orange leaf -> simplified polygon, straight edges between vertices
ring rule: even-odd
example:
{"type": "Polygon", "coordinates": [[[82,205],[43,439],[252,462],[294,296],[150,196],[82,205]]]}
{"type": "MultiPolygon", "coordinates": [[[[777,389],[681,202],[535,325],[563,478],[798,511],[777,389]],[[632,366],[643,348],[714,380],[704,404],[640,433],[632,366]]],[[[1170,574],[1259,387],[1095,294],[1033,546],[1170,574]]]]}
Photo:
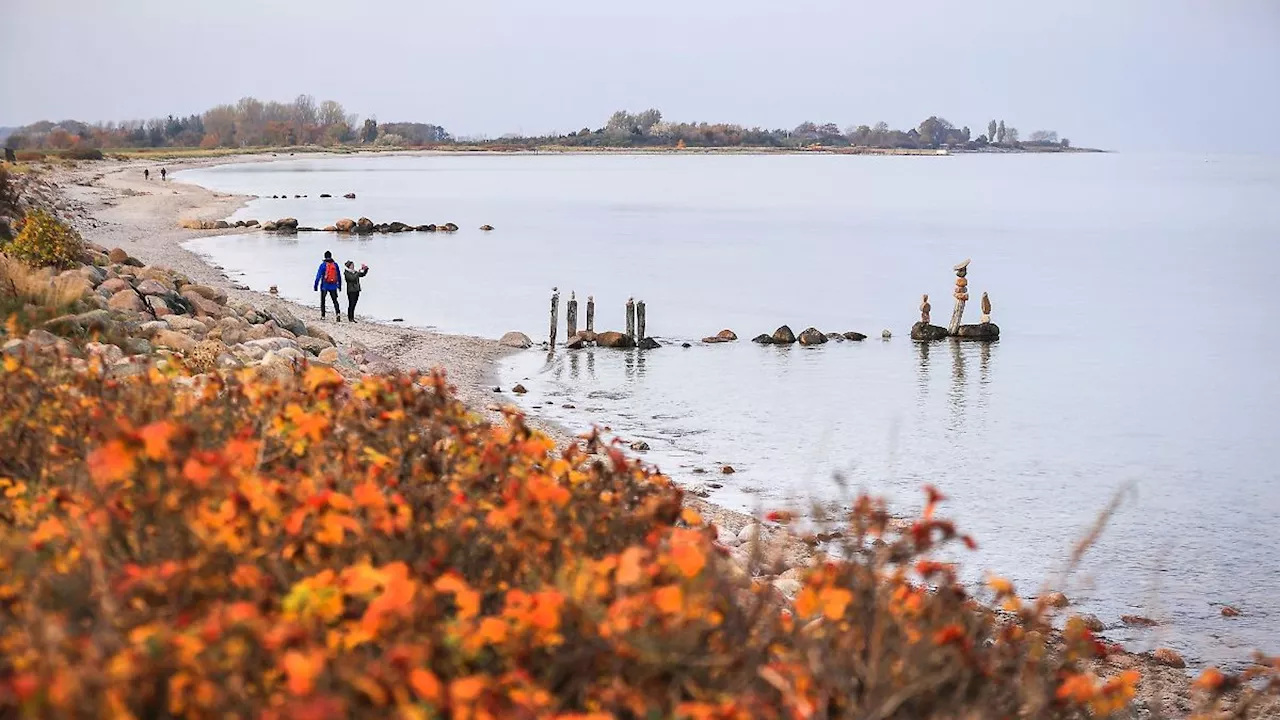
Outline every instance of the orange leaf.
{"type": "Polygon", "coordinates": [[[318,366],[312,366],[307,371],[304,377],[304,383],[308,391],[312,393],[323,387],[328,387],[341,386],[344,382],[342,376],[335,370],[331,368],[318,366]]]}
{"type": "Polygon", "coordinates": [[[661,612],[668,614],[675,614],[681,611],[683,607],[683,593],[680,587],[673,585],[669,585],[660,588],[655,592],[654,599],[656,605],[661,612]]]}
{"type": "Polygon", "coordinates": [[[323,671],[325,663],[324,653],[320,650],[305,654],[298,651],[290,651],[285,654],[283,663],[287,679],[288,688],[294,695],[304,696],[310,694],[314,688],[315,678],[323,671]]]}
{"type": "Polygon", "coordinates": [[[87,459],[90,474],[97,482],[117,482],[128,478],[136,468],[136,460],[133,453],[125,445],[121,440],[113,440],[90,454],[87,459]]]}
{"type": "Polygon", "coordinates": [[[474,676],[470,676],[452,681],[449,687],[449,692],[451,699],[455,702],[463,703],[470,702],[478,698],[485,686],[485,681],[482,677],[474,676]]]}
{"type": "Polygon", "coordinates": [[[153,460],[162,460],[168,458],[170,450],[169,446],[172,439],[177,433],[177,428],[174,423],[167,421],[161,421],[144,426],[138,433],[144,444],[144,455],[153,460]]]}
{"type": "Polygon", "coordinates": [[[826,618],[833,621],[843,618],[846,609],[853,599],[852,591],[842,588],[830,588],[820,593],[823,607],[823,613],[826,618]]]}
{"type": "Polygon", "coordinates": [[[795,609],[797,614],[801,617],[809,617],[816,612],[818,605],[818,593],[811,587],[805,586],[798,594],[795,601],[795,609]]]}
{"type": "Polygon", "coordinates": [[[619,585],[625,586],[632,586],[640,583],[644,577],[643,562],[646,554],[643,548],[632,546],[623,551],[620,557],[616,578],[619,585]]]}
{"type": "Polygon", "coordinates": [[[686,507],[681,512],[681,518],[687,525],[694,526],[700,526],[703,520],[700,514],[692,508],[686,507]]]}
{"type": "Polygon", "coordinates": [[[691,578],[695,576],[705,567],[706,561],[705,553],[693,543],[683,542],[673,546],[672,555],[674,560],[681,573],[687,578],[691,578]]]}
{"type": "Polygon", "coordinates": [[[435,704],[440,704],[442,688],[441,684],[435,675],[429,670],[417,668],[410,673],[409,682],[412,689],[421,700],[435,704]]]}
{"type": "Polygon", "coordinates": [[[186,461],[183,468],[183,476],[197,487],[202,488],[207,486],[209,482],[216,474],[215,468],[204,464],[194,458],[189,457],[186,461]]]}

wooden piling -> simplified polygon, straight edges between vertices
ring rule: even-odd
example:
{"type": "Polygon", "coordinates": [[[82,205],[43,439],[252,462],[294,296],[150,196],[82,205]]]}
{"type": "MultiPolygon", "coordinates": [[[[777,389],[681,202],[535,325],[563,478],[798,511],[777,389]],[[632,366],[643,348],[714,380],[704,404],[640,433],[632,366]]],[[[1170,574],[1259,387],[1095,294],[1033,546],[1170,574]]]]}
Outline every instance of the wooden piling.
{"type": "Polygon", "coordinates": [[[586,333],[594,333],[595,304],[593,296],[589,296],[586,307],[585,326],[586,333]]]}
{"type": "Polygon", "coordinates": [[[971,260],[967,259],[954,267],[957,277],[955,289],[953,294],[956,302],[948,329],[949,334],[956,335],[962,322],[965,305],[968,299],[967,284],[967,268],[971,260]]]}
{"type": "Polygon", "coordinates": [[[634,341],[635,340],[636,320],[636,312],[635,303],[633,298],[629,298],[626,304],[626,335],[634,341]]]}
{"type": "Polygon", "coordinates": [[[557,288],[553,288],[553,293],[550,306],[550,329],[549,344],[552,349],[555,348],[557,336],[559,294],[557,288]]]}
{"type": "Polygon", "coordinates": [[[566,309],[567,331],[566,339],[572,340],[577,334],[578,303],[575,292],[571,291],[571,296],[566,309]]]}
{"type": "Polygon", "coordinates": [[[642,300],[636,303],[636,322],[638,339],[643,340],[646,336],[646,303],[642,300]]]}

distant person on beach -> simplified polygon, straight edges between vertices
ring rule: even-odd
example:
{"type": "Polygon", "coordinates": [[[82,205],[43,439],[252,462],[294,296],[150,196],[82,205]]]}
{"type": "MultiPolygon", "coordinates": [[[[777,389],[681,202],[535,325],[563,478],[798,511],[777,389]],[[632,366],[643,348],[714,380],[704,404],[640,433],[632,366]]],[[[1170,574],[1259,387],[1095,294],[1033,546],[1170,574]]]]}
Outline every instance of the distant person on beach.
{"type": "Polygon", "coordinates": [[[167,171],[165,168],[161,168],[160,172],[162,179],[162,181],[167,179],[167,171]]]}
{"type": "Polygon", "coordinates": [[[354,312],[361,290],[361,278],[365,277],[368,273],[368,265],[362,264],[359,270],[356,270],[354,262],[349,260],[345,264],[344,276],[347,288],[348,304],[348,317],[350,322],[355,323],[354,312]]]}
{"type": "Polygon", "coordinates": [[[149,174],[149,169],[144,169],[144,180],[149,180],[150,172],[149,174]]]}
{"type": "Polygon", "coordinates": [[[342,313],[339,305],[337,291],[342,288],[342,274],[330,251],[325,251],[323,260],[316,273],[313,289],[321,292],[321,314],[322,320],[326,315],[326,296],[332,299],[336,321],[340,322],[342,313]]]}

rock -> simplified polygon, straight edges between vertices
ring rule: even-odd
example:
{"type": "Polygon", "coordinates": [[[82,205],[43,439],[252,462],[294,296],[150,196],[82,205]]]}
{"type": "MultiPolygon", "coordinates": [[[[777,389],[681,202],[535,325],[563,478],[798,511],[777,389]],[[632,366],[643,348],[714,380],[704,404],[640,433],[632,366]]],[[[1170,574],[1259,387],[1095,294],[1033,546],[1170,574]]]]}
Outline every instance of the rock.
{"type": "Polygon", "coordinates": [[[397,233],[408,231],[413,229],[414,227],[398,221],[391,222],[388,228],[390,232],[397,233]]]}
{"type": "Polygon", "coordinates": [[[159,296],[148,296],[147,303],[150,307],[153,314],[158,318],[165,317],[174,314],[174,310],[164,298],[159,296]]]}
{"type": "Polygon", "coordinates": [[[801,582],[795,579],[784,579],[780,578],[773,581],[772,586],[788,600],[794,599],[799,593],[802,588],[801,582]]]}
{"type": "Polygon", "coordinates": [[[910,336],[911,340],[930,342],[945,339],[949,334],[946,328],[921,322],[917,322],[911,327],[910,336]]]}
{"type": "Polygon", "coordinates": [[[1080,620],[1085,627],[1092,632],[1097,633],[1101,632],[1105,630],[1105,624],[1095,615],[1087,614],[1079,616],[1080,620]]]}
{"type": "Polygon", "coordinates": [[[435,232],[436,228],[434,225],[426,224],[415,226],[414,230],[418,232],[435,232]]]}
{"type": "Polygon", "coordinates": [[[1043,596],[1044,603],[1050,607],[1059,608],[1066,607],[1070,602],[1068,598],[1062,592],[1052,591],[1043,596]]]}
{"type": "Polygon", "coordinates": [[[232,226],[224,220],[219,220],[214,223],[214,229],[227,229],[232,226]]]}
{"type": "Polygon", "coordinates": [[[531,339],[523,333],[515,331],[511,331],[503,335],[499,341],[502,346],[522,349],[526,349],[532,347],[533,343],[531,339]]]}
{"type": "Polygon", "coordinates": [[[882,331],[881,336],[883,340],[888,340],[892,338],[892,332],[887,329],[882,331]]]}
{"type": "Polygon", "coordinates": [[[57,345],[60,339],[48,331],[37,329],[31,329],[26,336],[26,342],[38,348],[49,348],[57,345]]]}
{"type": "Polygon", "coordinates": [[[650,450],[650,447],[648,443],[644,441],[636,441],[632,443],[631,442],[630,447],[633,451],[637,451],[641,452],[650,450]]]}
{"type": "Polygon", "coordinates": [[[1000,334],[1000,329],[995,323],[984,323],[973,325],[961,325],[957,330],[956,336],[961,338],[990,341],[998,339],[1000,334]]]}
{"type": "Polygon", "coordinates": [[[146,279],[136,286],[137,291],[144,295],[155,296],[165,296],[170,294],[175,290],[171,287],[167,287],[154,279],[146,279]]]}
{"type": "Polygon", "coordinates": [[[812,327],[803,330],[798,339],[799,343],[807,346],[814,345],[825,344],[828,340],[825,334],[812,327]]]}
{"type": "Polygon", "coordinates": [[[109,262],[113,264],[124,264],[129,258],[128,253],[121,248],[117,247],[110,250],[108,254],[109,262]]]}
{"type": "Polygon", "coordinates": [[[194,338],[188,335],[170,330],[162,330],[155,333],[150,340],[155,347],[171,349],[186,354],[194,351],[198,343],[194,338]]]}
{"type": "Polygon", "coordinates": [[[327,347],[319,352],[318,357],[320,361],[325,362],[332,365],[338,362],[340,357],[339,352],[336,347],[327,347]]]}
{"type": "Polygon", "coordinates": [[[754,522],[747,525],[737,534],[736,539],[738,545],[750,545],[756,543],[760,537],[760,526],[754,522]]]}
{"type": "Polygon", "coordinates": [[[661,347],[661,344],[652,337],[645,337],[638,344],[638,348],[646,350],[657,349],[661,347]]]}
{"type": "Polygon", "coordinates": [[[1147,617],[1136,615],[1122,615],[1120,619],[1123,624],[1134,627],[1153,627],[1161,625],[1158,621],[1147,617]]]}
{"type": "Polygon", "coordinates": [[[315,324],[305,323],[305,331],[304,335],[313,338],[318,339],[324,342],[328,345],[336,345],[334,338],[321,327],[315,324]]]}
{"type": "Polygon", "coordinates": [[[489,232],[494,230],[494,227],[490,225],[486,224],[487,225],[482,225],[480,228],[481,231],[489,232]]]}
{"type": "Polygon", "coordinates": [[[1224,605],[1221,610],[1221,615],[1224,617],[1239,617],[1242,613],[1239,609],[1229,605],[1224,605]]]}
{"type": "Polygon", "coordinates": [[[259,348],[267,352],[278,352],[287,349],[299,350],[300,346],[298,342],[287,338],[275,337],[250,340],[243,343],[245,347],[259,348]]]}
{"type": "Polygon", "coordinates": [[[716,337],[729,341],[735,341],[738,339],[737,335],[733,331],[728,329],[725,329],[717,333],[716,337]]]}
{"type": "Polygon", "coordinates": [[[1160,665],[1176,668],[1186,668],[1186,663],[1182,656],[1174,650],[1167,648],[1158,648],[1152,654],[1153,659],[1160,665]]]}
{"type": "Polygon", "coordinates": [[[761,334],[752,339],[752,343],[765,344],[773,344],[773,336],[766,334],[761,334]]]}
{"type": "Polygon", "coordinates": [[[691,343],[685,342],[681,344],[681,347],[687,349],[692,347],[691,343]]]}
{"type": "Polygon", "coordinates": [[[356,199],[356,194],[354,193],[348,193],[343,196],[343,197],[347,199],[356,199]]]}
{"type": "Polygon", "coordinates": [[[855,341],[863,341],[868,337],[864,334],[850,331],[843,333],[844,340],[855,341]]]}
{"type": "Polygon", "coordinates": [[[796,342],[796,338],[789,326],[783,325],[776,330],[771,337],[772,344],[791,344],[796,342]]]}
{"type": "Polygon", "coordinates": [[[208,325],[201,321],[192,317],[180,315],[167,316],[163,321],[167,328],[203,337],[208,330],[208,325]]]}
{"type": "Polygon", "coordinates": [[[122,278],[117,277],[105,280],[97,288],[100,293],[104,293],[109,297],[122,290],[130,288],[130,284],[122,278]]]}
{"type": "Polygon", "coordinates": [[[267,231],[275,231],[277,228],[274,222],[267,222],[261,225],[262,230],[267,231]]]}
{"type": "Polygon", "coordinates": [[[344,218],[335,222],[334,226],[338,232],[348,233],[354,231],[357,222],[349,218],[344,218]]]}
{"type": "Polygon", "coordinates": [[[614,331],[601,332],[596,335],[596,343],[601,347],[621,349],[635,348],[635,341],[628,336],[622,333],[614,331]]]}
{"type": "Polygon", "coordinates": [[[300,320],[282,303],[274,303],[263,310],[263,313],[280,327],[290,331],[295,335],[307,335],[307,328],[304,322],[300,320]]]}
{"type": "Polygon", "coordinates": [[[718,336],[710,336],[702,338],[702,342],[708,344],[717,344],[730,342],[731,340],[722,337],[718,336]]]}
{"type": "Polygon", "coordinates": [[[459,226],[451,222],[447,223],[443,226],[443,230],[447,232],[456,232],[459,230],[459,226]]]}
{"type": "Polygon", "coordinates": [[[355,231],[359,234],[369,234],[373,232],[375,227],[374,223],[368,217],[361,217],[356,224],[355,231]]]}
{"type": "Polygon", "coordinates": [[[513,393],[522,395],[528,392],[526,388],[521,384],[517,384],[512,390],[513,393]]]}
{"type": "Polygon", "coordinates": [[[245,221],[244,226],[247,227],[254,227],[259,226],[259,221],[255,219],[250,219],[245,221]]]}
{"type": "Polygon", "coordinates": [[[736,470],[732,466],[728,465],[724,465],[721,469],[721,473],[726,475],[731,474],[735,474],[736,470]]]}
{"type": "Polygon", "coordinates": [[[117,310],[123,310],[140,313],[146,312],[147,308],[142,298],[131,288],[126,290],[122,290],[112,295],[108,303],[109,308],[117,310]]]}
{"type": "Polygon", "coordinates": [[[183,286],[182,293],[193,292],[221,305],[226,305],[228,297],[226,291],[220,288],[214,288],[209,286],[196,284],[188,284],[183,286]]]}
{"type": "Polygon", "coordinates": [[[282,218],[275,221],[275,226],[278,231],[295,230],[299,227],[299,221],[295,218],[289,217],[287,218],[282,218]]]}
{"type": "Polygon", "coordinates": [[[167,322],[158,320],[143,323],[139,326],[138,331],[141,336],[145,338],[153,337],[155,333],[163,330],[167,330],[171,329],[167,322]]]}
{"type": "Polygon", "coordinates": [[[196,317],[205,317],[220,318],[223,314],[222,306],[198,293],[185,288],[179,296],[189,303],[197,310],[196,317]]]}
{"type": "Polygon", "coordinates": [[[332,197],[332,195],[328,193],[322,193],[318,196],[323,199],[332,197]]]}
{"type": "Polygon", "coordinates": [[[587,341],[580,335],[576,335],[566,343],[566,348],[572,350],[577,350],[587,348],[587,341]]]}
{"type": "Polygon", "coordinates": [[[329,225],[322,228],[322,232],[337,232],[337,227],[333,225],[329,225]]]}
{"type": "Polygon", "coordinates": [[[320,352],[331,347],[332,344],[318,338],[306,335],[296,337],[295,341],[299,347],[313,355],[318,356],[320,352]]]}
{"type": "Polygon", "coordinates": [[[831,333],[824,333],[828,341],[839,342],[844,342],[845,339],[842,334],[833,332],[831,333]]]}

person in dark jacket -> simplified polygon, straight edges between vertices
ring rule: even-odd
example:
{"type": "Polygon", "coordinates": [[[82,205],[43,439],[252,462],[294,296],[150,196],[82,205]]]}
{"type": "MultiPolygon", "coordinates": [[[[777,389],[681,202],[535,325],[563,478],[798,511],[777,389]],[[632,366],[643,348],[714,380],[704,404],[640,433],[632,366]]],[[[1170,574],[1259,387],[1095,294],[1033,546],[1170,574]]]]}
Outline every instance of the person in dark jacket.
{"type": "Polygon", "coordinates": [[[356,322],[354,318],[354,310],[357,304],[361,289],[361,279],[367,275],[368,271],[367,265],[362,264],[360,269],[356,271],[354,261],[347,261],[345,264],[344,277],[346,283],[348,300],[348,317],[350,322],[356,322]]]}
{"type": "Polygon", "coordinates": [[[342,274],[330,251],[325,251],[323,260],[316,273],[313,289],[321,292],[321,315],[323,320],[326,313],[326,296],[332,298],[336,319],[340,323],[342,313],[339,305],[337,291],[342,289],[342,274]]]}

